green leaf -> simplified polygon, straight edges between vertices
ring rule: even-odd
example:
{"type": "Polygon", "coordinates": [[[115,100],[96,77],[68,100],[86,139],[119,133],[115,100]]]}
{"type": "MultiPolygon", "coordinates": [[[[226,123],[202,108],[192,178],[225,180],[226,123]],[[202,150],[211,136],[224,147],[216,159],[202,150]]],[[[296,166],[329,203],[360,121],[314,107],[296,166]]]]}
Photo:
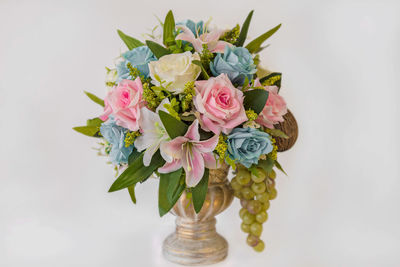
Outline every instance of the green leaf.
{"type": "Polygon", "coordinates": [[[202,61],[196,60],[192,60],[192,63],[196,65],[200,66],[200,67],[202,71],[202,75],[203,73],[204,78],[208,80],[210,78],[202,63],[200,62],[202,61]]]}
{"type": "Polygon", "coordinates": [[[136,184],[133,185],[128,187],[128,191],[130,195],[131,199],[134,204],[136,204],[135,188],[136,184]]]}
{"type": "Polygon", "coordinates": [[[244,94],[245,98],[243,103],[246,110],[251,109],[256,113],[259,114],[263,109],[264,108],[268,98],[269,92],[263,89],[255,89],[253,90],[245,91],[244,94]]]}
{"type": "Polygon", "coordinates": [[[264,41],[265,41],[275,33],[281,26],[281,24],[277,25],[277,26],[263,34],[255,39],[246,46],[246,47],[251,53],[255,53],[259,52],[264,41]]]}
{"type": "Polygon", "coordinates": [[[244,82],[242,86],[242,90],[248,87],[250,82],[248,77],[246,75],[245,78],[244,82]]]}
{"type": "Polygon", "coordinates": [[[272,160],[272,159],[268,157],[264,160],[259,160],[258,165],[260,167],[268,174],[270,174],[273,168],[274,164],[274,160],[272,160]]]}
{"type": "Polygon", "coordinates": [[[288,174],[283,170],[283,169],[279,162],[276,160],[275,161],[275,166],[282,172],[286,175],[288,174]]]}
{"type": "Polygon", "coordinates": [[[271,129],[267,128],[266,131],[268,133],[273,136],[280,137],[286,139],[290,138],[282,131],[278,129],[271,129]]]}
{"type": "Polygon", "coordinates": [[[167,13],[164,23],[163,30],[163,42],[167,47],[171,41],[173,42],[175,38],[174,39],[175,22],[173,14],[171,10],[167,13]]]}
{"type": "Polygon", "coordinates": [[[148,40],[146,40],[146,43],[149,48],[153,53],[157,59],[158,59],[165,55],[170,54],[170,51],[166,48],[155,42],[148,40]]]}
{"type": "Polygon", "coordinates": [[[183,190],[185,187],[184,181],[182,184],[181,182],[183,177],[182,174],[182,168],[180,168],[180,169],[174,172],[168,173],[169,178],[169,182],[167,190],[167,197],[170,202],[174,201],[173,200],[179,192],[183,191],[183,190]]]}
{"type": "Polygon", "coordinates": [[[214,133],[213,132],[209,132],[202,130],[204,129],[199,128],[200,139],[201,141],[209,139],[214,136],[214,133]]]}
{"type": "Polygon", "coordinates": [[[77,126],[79,127],[75,127],[72,129],[78,132],[87,136],[94,137],[101,137],[101,135],[99,135],[99,127],[97,126],[77,126]]]}
{"type": "Polygon", "coordinates": [[[95,95],[86,91],[83,92],[94,102],[104,107],[105,106],[104,102],[105,101],[95,95]]]}
{"type": "Polygon", "coordinates": [[[185,121],[192,122],[196,119],[195,115],[191,114],[186,116],[187,115],[181,115],[183,114],[179,115],[181,120],[185,121]]]}
{"type": "Polygon", "coordinates": [[[135,149],[134,148],[132,152],[129,156],[128,161],[128,165],[132,165],[130,164],[135,161],[137,157],[138,157],[143,153],[141,152],[140,152],[135,149]]]}
{"type": "Polygon", "coordinates": [[[193,188],[192,187],[192,191],[193,205],[196,213],[199,213],[202,207],[205,200],[208,189],[209,172],[210,171],[206,168],[203,176],[199,183],[193,188]]]}
{"type": "Polygon", "coordinates": [[[277,86],[280,90],[281,84],[282,74],[280,73],[274,72],[260,79],[260,83],[267,86],[277,86]]]}
{"type": "Polygon", "coordinates": [[[137,47],[144,46],[144,45],[145,44],[138,40],[123,33],[122,31],[118,30],[117,29],[118,34],[123,41],[125,43],[129,50],[133,50],[132,49],[137,47]]]}
{"type": "Polygon", "coordinates": [[[95,126],[100,127],[103,122],[100,118],[95,118],[91,119],[88,119],[87,122],[87,126],[95,126]]]}
{"type": "Polygon", "coordinates": [[[177,181],[173,178],[177,178],[179,176],[180,179],[181,175],[182,169],[179,170],[171,173],[161,174],[160,173],[159,190],[159,195],[158,199],[159,209],[159,213],[161,217],[170,211],[177,201],[185,188],[185,185],[182,186],[178,184],[176,190],[172,196],[168,197],[169,194],[172,194],[168,191],[175,187],[175,186],[170,184],[175,182],[177,181]]]}
{"type": "Polygon", "coordinates": [[[128,167],[116,180],[112,185],[109,190],[109,192],[112,192],[120,190],[133,185],[146,179],[158,168],[162,166],[165,162],[161,156],[160,152],[158,150],[153,156],[152,160],[149,166],[147,167],[143,165],[143,158],[144,152],[132,162],[128,167]]]}
{"type": "Polygon", "coordinates": [[[82,126],[74,127],[73,129],[78,132],[91,137],[101,137],[100,128],[100,127],[103,122],[100,118],[95,118],[91,119],[88,119],[86,125],[87,126],[82,126]]]}
{"type": "Polygon", "coordinates": [[[249,27],[252,17],[254,10],[251,10],[241,28],[241,30],[238,38],[235,44],[235,46],[240,47],[242,47],[246,39],[249,27]]]}
{"type": "Polygon", "coordinates": [[[161,120],[170,138],[173,139],[179,136],[184,136],[188,129],[188,126],[184,123],[183,122],[178,120],[174,117],[167,113],[161,110],[158,112],[161,120]]]}

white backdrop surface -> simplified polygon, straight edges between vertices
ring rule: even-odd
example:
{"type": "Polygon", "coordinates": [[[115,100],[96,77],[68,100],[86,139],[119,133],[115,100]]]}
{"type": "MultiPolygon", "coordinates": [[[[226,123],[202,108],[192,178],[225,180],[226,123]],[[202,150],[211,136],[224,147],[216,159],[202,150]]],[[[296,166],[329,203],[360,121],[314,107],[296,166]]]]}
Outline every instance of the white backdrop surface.
{"type": "Polygon", "coordinates": [[[245,243],[245,235],[240,232],[239,204],[236,200],[228,211],[219,216],[217,228],[230,244],[230,253],[226,261],[214,266],[288,266],[311,267],[400,266],[400,179],[399,166],[400,34],[400,1],[321,1],[315,0],[247,1],[178,1],[172,0],[134,1],[35,1],[0,1],[0,258],[0,266],[60,267],[69,266],[176,266],[165,261],[160,254],[162,241],[175,227],[171,214],[159,219],[157,207],[157,182],[153,180],[137,187],[138,205],[132,205],[126,190],[110,194],[106,192],[115,177],[112,168],[91,149],[96,141],[71,131],[71,127],[83,124],[86,118],[97,116],[102,111],[82,94],[83,89],[104,96],[105,66],[111,66],[113,59],[126,49],[115,32],[117,28],[138,37],[157,23],[156,16],[163,18],[169,9],[173,9],[177,20],[213,18],[213,24],[227,27],[243,21],[249,10],[256,9],[249,34],[253,37],[282,22],[282,28],[270,41],[271,46],[261,53],[264,66],[284,73],[282,93],[298,121],[301,133],[293,150],[280,154],[281,162],[290,176],[278,175],[278,198],[272,202],[263,237],[266,242],[266,252],[255,254],[245,243]]]}

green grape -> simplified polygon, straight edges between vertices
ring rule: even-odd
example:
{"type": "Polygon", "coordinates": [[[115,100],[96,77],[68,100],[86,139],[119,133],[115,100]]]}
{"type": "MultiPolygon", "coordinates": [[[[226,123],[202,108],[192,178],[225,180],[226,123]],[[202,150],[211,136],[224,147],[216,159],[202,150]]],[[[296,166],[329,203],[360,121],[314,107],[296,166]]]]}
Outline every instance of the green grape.
{"type": "Polygon", "coordinates": [[[275,180],[274,180],[270,178],[269,177],[266,181],[266,184],[268,188],[272,188],[275,187],[275,180]]]}
{"type": "Polygon", "coordinates": [[[248,245],[252,247],[256,246],[259,242],[260,241],[259,237],[255,236],[251,234],[249,234],[246,241],[248,245]]]}
{"type": "Polygon", "coordinates": [[[244,221],[241,225],[241,230],[246,233],[249,233],[250,231],[250,225],[249,224],[245,224],[244,221]]]}
{"type": "Polygon", "coordinates": [[[251,214],[255,214],[254,215],[258,213],[262,210],[262,206],[261,202],[260,202],[257,200],[250,200],[247,206],[247,209],[251,214]]]}
{"type": "Polygon", "coordinates": [[[247,207],[249,200],[244,199],[240,199],[240,203],[242,207],[247,209],[247,207]]]}
{"type": "Polygon", "coordinates": [[[277,196],[277,190],[275,188],[271,188],[270,192],[269,193],[269,199],[272,200],[276,198],[277,196]]]}
{"type": "Polygon", "coordinates": [[[251,179],[256,183],[260,183],[264,181],[266,177],[266,172],[261,168],[257,168],[251,172],[251,179]]]}
{"type": "Polygon", "coordinates": [[[257,214],[256,215],[256,221],[260,223],[265,223],[263,222],[267,221],[268,217],[268,214],[264,211],[262,211],[257,214]]]}
{"type": "Polygon", "coordinates": [[[266,192],[262,192],[264,193],[258,194],[256,195],[256,199],[259,201],[263,203],[269,202],[269,197],[267,193],[266,192]]]}
{"type": "Polygon", "coordinates": [[[237,174],[236,177],[239,184],[243,186],[248,184],[249,183],[251,179],[251,175],[249,171],[245,169],[240,169],[237,174]]]}
{"type": "Polygon", "coordinates": [[[235,176],[231,181],[231,185],[233,189],[233,190],[238,191],[240,191],[242,187],[243,186],[239,184],[237,179],[235,176]]]}
{"type": "Polygon", "coordinates": [[[248,168],[241,164],[239,164],[235,165],[237,166],[236,172],[242,171],[243,170],[248,171],[248,168]]]}
{"type": "Polygon", "coordinates": [[[255,222],[250,225],[250,233],[254,235],[259,237],[261,235],[263,228],[261,224],[257,222],[255,222]]]}
{"type": "Polygon", "coordinates": [[[252,248],[257,252],[262,252],[264,250],[265,246],[264,242],[261,240],[260,240],[257,245],[252,248]]]}
{"type": "Polygon", "coordinates": [[[247,210],[246,208],[242,208],[239,213],[240,218],[243,219],[244,215],[249,212],[247,210]]]}
{"type": "Polygon", "coordinates": [[[234,196],[240,199],[242,197],[241,192],[242,191],[234,191],[234,196]]]}
{"type": "Polygon", "coordinates": [[[246,213],[243,217],[243,223],[248,224],[246,225],[250,225],[254,223],[255,221],[255,215],[254,215],[250,213],[246,213]]]}
{"type": "Polygon", "coordinates": [[[262,210],[264,211],[268,210],[270,206],[270,202],[269,201],[267,202],[262,203],[262,210]]]}
{"type": "Polygon", "coordinates": [[[239,164],[237,170],[236,176],[231,181],[231,186],[234,192],[235,197],[239,198],[242,207],[239,212],[239,215],[242,220],[241,226],[241,230],[248,234],[246,241],[248,245],[252,247],[255,251],[260,252],[265,249],[265,243],[260,239],[263,229],[263,225],[268,219],[268,213],[266,212],[270,206],[270,200],[277,198],[277,192],[275,185],[276,172],[273,170],[267,174],[262,168],[257,167],[251,172],[245,167],[239,164]]]}
{"type": "Polygon", "coordinates": [[[248,187],[244,187],[244,189],[243,187],[241,191],[240,191],[243,197],[243,198],[248,200],[253,199],[254,195],[255,195],[253,191],[249,188],[248,187]]]}
{"type": "Polygon", "coordinates": [[[276,177],[276,172],[273,170],[271,170],[271,171],[268,176],[270,177],[268,178],[275,179],[276,177]]]}
{"type": "Polygon", "coordinates": [[[251,185],[251,189],[257,194],[261,194],[261,193],[265,192],[266,188],[266,184],[262,182],[258,183],[254,183],[251,185]]]}

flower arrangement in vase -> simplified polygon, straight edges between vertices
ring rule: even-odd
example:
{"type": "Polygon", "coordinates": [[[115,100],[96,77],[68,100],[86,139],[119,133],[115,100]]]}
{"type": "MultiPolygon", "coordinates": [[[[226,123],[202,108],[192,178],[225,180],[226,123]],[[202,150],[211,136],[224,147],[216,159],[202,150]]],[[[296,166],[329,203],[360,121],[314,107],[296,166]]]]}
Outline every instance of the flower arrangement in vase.
{"type": "Polygon", "coordinates": [[[286,144],[284,140],[290,137],[292,146],[297,136],[297,125],[292,115],[290,124],[295,126],[294,132],[286,133],[282,131],[285,117],[289,115],[285,100],[279,94],[281,83],[281,73],[267,71],[260,66],[259,52],[264,49],[263,43],[280,28],[280,24],[245,45],[253,11],[251,11],[242,25],[226,30],[211,27],[209,22],[186,20],[176,23],[173,14],[170,10],[160,28],[163,35],[149,34],[147,40],[143,42],[118,31],[119,35],[128,48],[120,57],[114,68],[107,68],[106,84],[108,91],[104,100],[86,91],[89,98],[105,108],[99,117],[87,120],[87,125],[73,128],[78,132],[99,139],[99,153],[108,156],[119,175],[110,188],[109,192],[126,189],[136,204],[135,187],[154,175],[159,181],[158,200],[160,217],[171,211],[177,216],[177,231],[164,242],[164,254],[170,260],[185,264],[196,264],[216,262],[227,256],[227,242],[216,233],[214,216],[230,205],[233,195],[240,199],[242,207],[239,213],[243,221],[241,229],[248,234],[247,243],[257,251],[264,250],[264,243],[260,238],[263,223],[268,219],[267,211],[270,201],[276,197],[274,167],[283,171],[277,160],[277,152],[289,149],[278,147],[279,142],[286,144]],[[229,182],[227,176],[230,166],[236,176],[229,182]]]}

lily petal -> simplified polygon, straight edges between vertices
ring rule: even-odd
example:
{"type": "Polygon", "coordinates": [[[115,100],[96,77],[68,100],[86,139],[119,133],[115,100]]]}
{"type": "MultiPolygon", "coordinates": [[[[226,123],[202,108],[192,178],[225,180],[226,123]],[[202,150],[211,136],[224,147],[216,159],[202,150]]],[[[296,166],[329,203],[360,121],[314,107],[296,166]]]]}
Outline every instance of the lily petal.
{"type": "Polygon", "coordinates": [[[142,117],[141,115],[140,122],[140,128],[144,131],[142,132],[147,132],[153,130],[154,130],[155,126],[154,123],[157,121],[159,121],[159,115],[154,112],[150,110],[146,107],[142,107],[140,110],[142,117]]]}
{"type": "Polygon", "coordinates": [[[181,31],[184,31],[176,36],[176,40],[181,40],[186,41],[191,43],[197,52],[202,52],[202,42],[194,35],[190,29],[185,26],[184,26],[181,25],[176,28],[183,30],[181,31]]]}
{"type": "Polygon", "coordinates": [[[169,173],[177,170],[182,167],[182,161],[180,159],[176,159],[169,163],[168,162],[162,167],[158,169],[158,172],[161,173],[169,173]]]}
{"type": "Polygon", "coordinates": [[[189,127],[184,137],[188,138],[189,140],[198,141],[200,140],[200,135],[198,129],[198,123],[199,125],[197,118],[189,127]]]}
{"type": "Polygon", "coordinates": [[[161,144],[160,148],[162,152],[161,155],[165,154],[169,156],[168,158],[164,158],[167,162],[171,162],[171,158],[176,159],[180,159],[182,156],[182,148],[183,144],[187,142],[189,140],[185,137],[180,136],[172,140],[161,144]]]}
{"type": "Polygon", "coordinates": [[[154,143],[152,146],[148,147],[144,153],[143,162],[144,166],[149,166],[151,162],[153,156],[159,148],[160,143],[154,143]]]}
{"type": "Polygon", "coordinates": [[[203,156],[204,161],[205,165],[206,168],[211,169],[215,169],[220,167],[219,161],[216,160],[213,154],[214,153],[204,153],[203,156]]]}
{"type": "Polygon", "coordinates": [[[168,113],[170,112],[165,108],[165,104],[170,104],[170,102],[168,98],[165,98],[165,100],[164,98],[156,109],[156,111],[157,115],[160,110],[165,112],[168,113]]]}
{"type": "Polygon", "coordinates": [[[199,150],[202,153],[208,153],[213,151],[217,145],[219,140],[219,136],[218,135],[214,135],[213,137],[207,140],[201,141],[194,143],[195,148],[199,150]]]}
{"type": "Polygon", "coordinates": [[[216,53],[224,53],[225,47],[228,46],[233,46],[229,43],[224,41],[218,41],[215,47],[209,52],[216,53]]]}
{"type": "Polygon", "coordinates": [[[181,25],[177,26],[177,28],[183,31],[181,32],[183,33],[178,34],[176,37],[177,40],[182,40],[186,41],[191,42],[195,39],[196,39],[196,37],[193,33],[188,27],[181,25]]]}
{"type": "Polygon", "coordinates": [[[188,187],[193,187],[197,185],[200,181],[202,178],[204,174],[204,160],[202,154],[196,149],[188,145],[185,145],[183,149],[182,165],[185,171],[186,175],[186,183],[188,187]]]}
{"type": "Polygon", "coordinates": [[[137,137],[134,142],[134,145],[138,151],[142,151],[150,147],[155,143],[158,142],[158,139],[156,134],[152,132],[146,132],[142,135],[137,137]]]}

